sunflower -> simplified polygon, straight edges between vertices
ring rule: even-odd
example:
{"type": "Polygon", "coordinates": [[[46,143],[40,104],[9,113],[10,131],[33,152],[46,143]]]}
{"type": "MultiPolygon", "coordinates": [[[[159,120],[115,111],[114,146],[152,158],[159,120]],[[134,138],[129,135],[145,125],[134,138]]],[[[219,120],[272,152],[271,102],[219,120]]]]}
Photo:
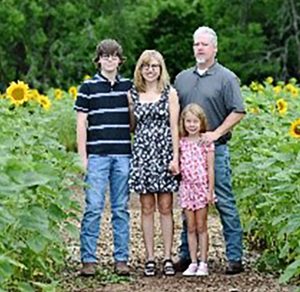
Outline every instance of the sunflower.
{"type": "Polygon", "coordinates": [[[27,101],[28,101],[29,97],[29,89],[28,85],[21,81],[16,82],[11,82],[10,86],[7,88],[6,93],[8,97],[14,105],[18,106],[21,105],[27,101]]]}
{"type": "Polygon", "coordinates": [[[54,92],[55,99],[59,100],[62,99],[62,95],[63,93],[61,89],[55,89],[54,92]]]}
{"type": "Polygon", "coordinates": [[[270,76],[266,78],[265,82],[271,85],[273,83],[274,79],[270,76]]]}
{"type": "Polygon", "coordinates": [[[47,97],[49,96],[41,95],[39,97],[38,103],[39,102],[42,107],[46,110],[49,110],[51,106],[51,102],[49,98],[47,97]]]}
{"type": "Polygon", "coordinates": [[[84,78],[84,80],[88,80],[92,78],[91,77],[90,75],[85,75],[84,78]]]}
{"type": "Polygon", "coordinates": [[[77,87],[73,86],[71,86],[68,91],[69,93],[73,98],[74,99],[76,99],[77,93],[77,87]]]}
{"type": "Polygon", "coordinates": [[[259,114],[260,111],[258,107],[251,107],[249,110],[250,113],[255,114],[259,114]]]}
{"type": "Polygon", "coordinates": [[[278,100],[277,99],[276,105],[277,111],[278,109],[279,114],[283,115],[284,114],[287,112],[288,103],[282,98],[278,100]]]}
{"type": "Polygon", "coordinates": [[[30,100],[39,101],[40,94],[38,90],[36,89],[31,89],[33,90],[29,90],[29,92],[28,99],[30,100]]]}
{"type": "Polygon", "coordinates": [[[300,119],[298,119],[293,122],[292,123],[290,128],[289,133],[291,136],[291,137],[300,139],[300,119]]]}
{"type": "Polygon", "coordinates": [[[282,88],[280,85],[276,85],[278,86],[273,87],[273,90],[275,94],[279,94],[281,92],[282,88]]]}
{"type": "Polygon", "coordinates": [[[255,92],[258,91],[258,83],[253,81],[252,81],[249,87],[250,87],[251,90],[255,92]]]}
{"type": "Polygon", "coordinates": [[[294,87],[291,92],[291,94],[293,97],[297,97],[299,94],[299,88],[295,87],[294,87]]]}

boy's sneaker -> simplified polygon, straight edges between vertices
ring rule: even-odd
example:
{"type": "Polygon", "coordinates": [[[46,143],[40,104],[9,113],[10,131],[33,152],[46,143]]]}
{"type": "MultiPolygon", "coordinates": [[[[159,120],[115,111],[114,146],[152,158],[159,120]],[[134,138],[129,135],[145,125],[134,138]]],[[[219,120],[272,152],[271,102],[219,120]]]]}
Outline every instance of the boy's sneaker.
{"type": "Polygon", "coordinates": [[[201,262],[200,263],[196,272],[196,276],[206,276],[210,273],[208,273],[208,268],[207,263],[201,262]]]}
{"type": "Polygon", "coordinates": [[[198,266],[197,263],[192,262],[188,267],[183,273],[182,275],[185,276],[195,276],[197,271],[198,266]]]}
{"type": "Polygon", "coordinates": [[[82,267],[80,271],[80,275],[86,277],[90,277],[95,275],[96,273],[96,263],[82,263],[82,267]]]}
{"type": "Polygon", "coordinates": [[[115,265],[115,273],[120,276],[129,276],[130,272],[129,266],[128,266],[126,262],[120,261],[121,262],[116,262],[115,265]]]}

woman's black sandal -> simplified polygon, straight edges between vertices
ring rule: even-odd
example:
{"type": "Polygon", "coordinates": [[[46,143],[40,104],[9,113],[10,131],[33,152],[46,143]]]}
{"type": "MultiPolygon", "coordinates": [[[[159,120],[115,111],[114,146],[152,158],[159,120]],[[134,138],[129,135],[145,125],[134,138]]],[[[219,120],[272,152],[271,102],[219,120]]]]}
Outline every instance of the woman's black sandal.
{"type": "Polygon", "coordinates": [[[150,260],[145,263],[144,274],[144,275],[148,277],[155,276],[156,274],[156,263],[154,261],[150,260]]]}
{"type": "Polygon", "coordinates": [[[166,276],[174,276],[176,272],[174,266],[174,265],[171,259],[166,259],[165,261],[164,259],[163,266],[163,274],[166,276]]]}

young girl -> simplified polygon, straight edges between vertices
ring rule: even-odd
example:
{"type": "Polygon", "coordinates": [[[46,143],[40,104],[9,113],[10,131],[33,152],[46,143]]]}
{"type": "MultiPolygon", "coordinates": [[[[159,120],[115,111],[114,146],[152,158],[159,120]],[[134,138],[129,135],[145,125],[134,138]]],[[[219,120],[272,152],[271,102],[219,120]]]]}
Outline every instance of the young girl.
{"type": "Polygon", "coordinates": [[[188,233],[188,240],[190,256],[192,261],[187,270],[183,272],[183,276],[204,276],[208,275],[207,259],[208,249],[208,240],[207,221],[208,205],[214,203],[214,143],[207,144],[203,140],[201,135],[207,131],[207,122],[205,114],[203,110],[199,105],[193,103],[186,106],[181,113],[180,122],[180,158],[181,180],[179,190],[180,204],[183,209],[187,219],[188,233]],[[198,244],[200,245],[201,259],[198,266],[197,256],[198,244]]]}

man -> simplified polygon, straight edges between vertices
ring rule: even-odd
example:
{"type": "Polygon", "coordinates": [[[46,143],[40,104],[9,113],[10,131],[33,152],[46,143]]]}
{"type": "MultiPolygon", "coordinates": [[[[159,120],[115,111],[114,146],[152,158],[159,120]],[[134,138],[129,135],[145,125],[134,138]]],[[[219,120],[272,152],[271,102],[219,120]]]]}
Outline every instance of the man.
{"type": "MultiPolygon", "coordinates": [[[[229,153],[227,143],[231,136],[231,130],[245,116],[245,110],[242,99],[238,79],[235,74],[218,63],[216,59],[217,47],[217,35],[210,27],[199,27],[194,33],[194,43],[193,48],[197,66],[183,71],[176,76],[175,85],[179,96],[181,109],[191,103],[198,103],[204,110],[208,119],[209,129],[203,136],[204,140],[215,143],[215,192],[218,200],[216,206],[220,215],[226,246],[226,254],[228,261],[228,265],[225,272],[227,274],[236,274],[243,271],[242,258],[243,251],[242,242],[242,230],[239,216],[231,186],[231,174],[229,153]]],[[[184,219],[184,227],[181,235],[180,260],[176,265],[177,269],[181,271],[187,268],[189,259],[186,224],[184,219]]]]}
{"type": "Polygon", "coordinates": [[[99,235],[100,222],[105,205],[105,191],[109,183],[113,230],[115,270],[118,275],[129,275],[128,259],[129,239],[129,214],[128,210],[129,192],[128,182],[129,172],[129,162],[131,151],[129,116],[127,93],[132,85],[131,81],[118,75],[118,69],[123,60],[121,47],[115,40],[105,39],[97,46],[96,55],[94,61],[99,70],[97,74],[90,80],[85,81],[80,88],[74,108],[77,112],[77,136],[78,152],[87,173],[86,178],[87,187],[85,191],[86,197],[86,206],[82,221],[80,238],[81,244],[81,259],[82,263],[81,276],[93,276],[96,271],[96,265],[97,259],[96,254],[97,242],[99,235]]]}

